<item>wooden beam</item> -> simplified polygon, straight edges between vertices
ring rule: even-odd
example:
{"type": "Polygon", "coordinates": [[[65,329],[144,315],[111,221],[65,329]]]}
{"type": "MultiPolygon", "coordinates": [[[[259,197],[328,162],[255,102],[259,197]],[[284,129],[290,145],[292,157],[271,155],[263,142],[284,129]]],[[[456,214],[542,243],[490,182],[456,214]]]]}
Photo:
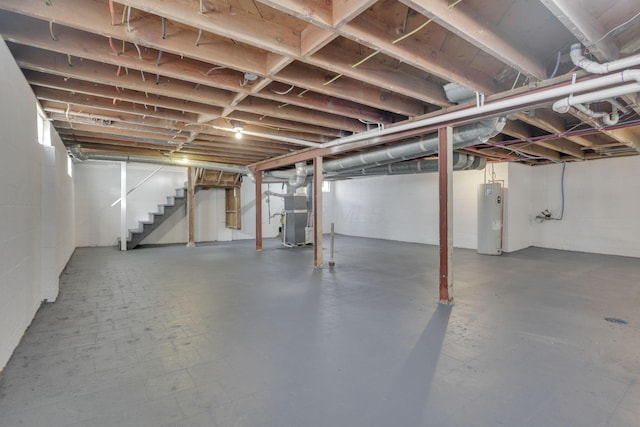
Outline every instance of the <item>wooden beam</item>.
{"type": "MultiPolygon", "coordinates": [[[[156,64],[158,54],[156,50],[145,48],[141,53],[141,59],[132,44],[126,44],[126,50],[116,55],[106,42],[104,37],[63,26],[56,27],[56,41],[50,38],[47,22],[23,16],[0,12],[0,27],[5,38],[15,43],[56,52],[72,56],[72,62],[80,58],[89,59],[93,61],[124,67],[142,77],[143,72],[150,80],[155,78],[156,73],[160,73],[163,77],[187,81],[196,86],[212,87],[237,92],[245,96],[252,94],[258,97],[358,119],[386,122],[382,112],[364,105],[310,92],[303,97],[280,95],[272,91],[260,91],[274,80],[262,79],[262,88],[258,83],[251,86],[239,86],[243,74],[231,69],[215,70],[206,74],[213,67],[202,62],[180,57],[167,58],[159,68],[156,64]]],[[[288,61],[284,64],[278,64],[273,66],[282,67],[290,62],[289,58],[281,57],[288,61]]],[[[282,68],[270,69],[270,74],[274,74],[282,68]]],[[[121,45],[121,41],[115,41],[115,45],[121,45]]]]}
{"type": "Polygon", "coordinates": [[[604,37],[606,32],[598,18],[588,12],[588,6],[581,1],[571,0],[539,0],[583,45],[588,46],[591,53],[595,54],[599,61],[618,59],[619,54],[619,50],[613,38],[604,37]]]}
{"type": "Polygon", "coordinates": [[[314,268],[321,268],[323,265],[323,219],[322,215],[323,207],[323,195],[322,191],[323,179],[323,157],[315,157],[313,164],[314,175],[313,178],[313,210],[314,242],[314,268]]]}
{"type": "MultiPolygon", "coordinates": [[[[38,52],[24,46],[13,50],[20,67],[58,75],[60,79],[71,77],[83,81],[87,93],[93,86],[85,82],[98,82],[104,86],[95,86],[95,90],[92,94],[103,96],[110,92],[113,98],[135,102],[174,108],[181,106],[183,110],[220,116],[223,111],[221,107],[229,105],[233,98],[219,98],[217,90],[203,87],[196,91],[189,83],[173,80],[161,79],[158,85],[153,79],[142,81],[139,76],[129,75],[116,76],[115,71],[109,66],[86,60],[74,67],[68,67],[66,56],[49,52],[38,52]],[[115,87],[127,89],[135,92],[117,91],[115,87]],[[103,85],[113,85],[112,91],[103,85]],[[161,97],[170,98],[166,103],[161,97]],[[179,99],[191,101],[187,103],[179,99]]],[[[281,104],[253,97],[238,104],[235,108],[243,111],[261,115],[271,115],[290,120],[315,125],[319,124],[324,126],[353,132],[366,130],[366,126],[357,120],[295,106],[280,109],[281,104]]],[[[72,84],[67,81],[68,87],[72,84]]]]}
{"type": "Polygon", "coordinates": [[[521,49],[511,44],[507,38],[476,19],[472,10],[463,2],[459,2],[454,6],[450,6],[449,0],[399,0],[404,4],[424,15],[463,39],[525,75],[541,80],[547,77],[546,70],[543,64],[529,56],[523,54],[521,49]]]}
{"type": "Polygon", "coordinates": [[[204,3],[205,7],[204,13],[200,13],[198,3],[190,0],[174,0],[167,2],[160,0],[115,0],[119,3],[159,16],[163,16],[176,22],[203,30],[233,40],[286,56],[300,56],[300,42],[299,33],[292,29],[273,21],[267,20],[257,15],[249,14],[242,10],[233,8],[227,3],[215,0],[208,0],[204,3]]]}
{"type": "MultiPolygon", "coordinates": [[[[564,120],[559,116],[549,111],[538,109],[531,115],[524,113],[516,113],[515,116],[522,121],[530,124],[553,134],[563,135],[567,130],[564,120]]],[[[567,140],[584,147],[590,147],[595,144],[589,137],[572,135],[562,136],[567,140]]]]}
{"type": "Polygon", "coordinates": [[[98,96],[93,96],[36,86],[33,88],[37,99],[89,108],[98,108],[104,111],[111,112],[116,115],[121,112],[162,119],[193,123],[197,120],[197,116],[192,113],[183,113],[173,110],[169,110],[162,108],[146,107],[142,104],[131,103],[127,102],[119,102],[113,103],[113,98],[110,99],[98,96]]]}
{"type": "Polygon", "coordinates": [[[473,70],[467,65],[454,58],[448,56],[442,52],[434,49],[426,54],[421,54],[425,49],[425,44],[412,38],[405,39],[398,43],[393,43],[397,35],[390,33],[385,25],[365,15],[361,15],[339,29],[341,35],[382,53],[439,78],[458,83],[466,87],[488,94],[496,92],[498,88],[492,78],[479,70],[473,70]]]}
{"type": "Polygon", "coordinates": [[[553,161],[560,161],[561,157],[558,151],[554,149],[550,149],[542,146],[538,146],[531,143],[525,143],[521,144],[515,144],[508,146],[524,153],[535,156],[540,157],[553,161]]]}
{"type": "Polygon", "coordinates": [[[413,116],[424,113],[425,109],[422,102],[397,95],[359,80],[342,77],[330,83],[325,84],[339,74],[334,71],[330,72],[300,63],[294,63],[278,73],[278,80],[299,87],[312,87],[315,92],[330,96],[338,96],[344,99],[354,102],[358,100],[378,109],[408,116],[413,116]]]}
{"type": "Polygon", "coordinates": [[[378,0],[333,0],[332,7],[332,26],[335,28],[339,28],[359,15],[375,4],[378,0]]]}
{"type": "MultiPolygon", "coordinates": [[[[368,53],[358,55],[335,47],[327,46],[323,50],[308,58],[309,63],[320,68],[332,68],[335,72],[356,80],[363,80],[390,91],[411,98],[415,98],[425,102],[439,106],[445,106],[449,105],[444,95],[443,88],[435,83],[425,79],[421,76],[410,74],[394,67],[380,62],[375,57],[356,67],[353,65],[367,57],[368,53]]],[[[419,107],[422,112],[423,107],[419,107]]]]}
{"type": "Polygon", "coordinates": [[[453,136],[452,127],[447,127],[438,129],[438,139],[439,143],[438,147],[439,183],[439,299],[442,304],[453,304],[453,271],[452,267],[453,245],[453,196],[452,192],[453,188],[453,171],[452,158],[453,136]]]}
{"type": "MultiPolygon", "coordinates": [[[[103,17],[108,11],[107,1],[99,0],[89,3],[83,0],[68,0],[56,3],[54,7],[49,7],[39,0],[26,0],[16,3],[11,0],[0,0],[0,8],[49,22],[49,21],[95,34],[106,36],[170,53],[181,58],[192,58],[208,64],[212,63],[242,72],[249,72],[262,76],[268,75],[268,53],[261,53],[254,49],[249,51],[243,46],[229,40],[211,39],[205,33],[202,37],[202,41],[197,47],[194,43],[198,34],[166,21],[167,33],[172,35],[163,39],[160,34],[158,18],[151,16],[138,17],[131,23],[132,31],[127,31],[126,25],[111,26],[109,20],[103,17]],[[96,4],[102,4],[104,8],[97,7],[96,4]]],[[[307,86],[304,79],[284,82],[313,91],[324,89],[320,92],[344,99],[339,88],[333,91],[322,86],[323,81],[317,86],[307,86]]],[[[370,86],[370,90],[359,92],[360,100],[348,99],[365,105],[375,105],[371,103],[381,96],[380,89],[370,86]]],[[[298,60],[305,60],[299,56],[298,60]]],[[[386,106],[393,106],[392,102],[386,106]]],[[[277,80],[282,81],[278,75],[277,80]]]]}

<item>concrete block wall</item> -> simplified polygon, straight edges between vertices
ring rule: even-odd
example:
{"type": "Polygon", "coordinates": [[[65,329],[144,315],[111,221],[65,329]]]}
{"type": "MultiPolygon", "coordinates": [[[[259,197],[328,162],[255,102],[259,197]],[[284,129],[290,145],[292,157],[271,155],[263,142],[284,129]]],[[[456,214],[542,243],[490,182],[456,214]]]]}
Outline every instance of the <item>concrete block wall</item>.
{"type": "Polygon", "coordinates": [[[43,300],[54,301],[58,293],[58,279],[74,248],[72,203],[73,205],[73,180],[67,176],[66,151],[55,131],[51,132],[51,147],[42,147],[37,140],[36,99],[4,42],[0,37],[0,128],[0,144],[4,152],[0,159],[0,370],[4,367],[43,300]]]}

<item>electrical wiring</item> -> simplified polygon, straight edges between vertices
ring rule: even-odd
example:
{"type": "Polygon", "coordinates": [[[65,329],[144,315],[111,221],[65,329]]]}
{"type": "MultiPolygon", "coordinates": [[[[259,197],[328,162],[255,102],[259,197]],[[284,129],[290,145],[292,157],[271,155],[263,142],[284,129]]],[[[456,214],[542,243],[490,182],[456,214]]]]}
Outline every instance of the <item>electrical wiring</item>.
{"type": "Polygon", "coordinates": [[[562,200],[561,207],[561,213],[559,217],[557,218],[552,218],[550,219],[557,220],[562,220],[564,215],[565,207],[565,178],[566,162],[563,162],[563,165],[561,177],[561,196],[562,200]]]}
{"type": "Polygon", "coordinates": [[[560,49],[557,53],[557,57],[554,69],[552,73],[549,78],[554,78],[559,68],[561,56],[561,52],[560,49]]]}
{"type": "Polygon", "coordinates": [[[59,41],[58,40],[54,34],[53,29],[53,21],[49,21],[49,27],[50,35],[52,39],[52,40],[57,41],[59,41]]]}
{"type": "Polygon", "coordinates": [[[334,82],[339,79],[339,78],[343,76],[343,74],[338,74],[338,75],[328,81],[324,83],[323,82],[323,86],[326,86],[334,82]]]}
{"type": "Polygon", "coordinates": [[[141,51],[139,47],[135,42],[134,45],[137,51],[138,55],[138,59],[141,60],[143,59],[141,53],[141,51]]]}
{"type": "Polygon", "coordinates": [[[109,8],[111,16],[111,24],[112,26],[116,26],[115,9],[114,5],[113,0],[109,0],[109,8]]]}
{"type": "Polygon", "coordinates": [[[294,88],[296,86],[292,85],[290,85],[292,86],[288,89],[284,91],[279,92],[281,91],[269,90],[273,93],[274,93],[278,95],[286,95],[291,92],[294,88]]]}
{"type": "Polygon", "coordinates": [[[640,12],[638,12],[638,13],[628,20],[621,24],[615,27],[606,33],[601,37],[597,40],[589,45],[589,49],[595,45],[611,35],[613,33],[619,30],[632,22],[639,17],[640,17],[640,12]]]}
{"type": "Polygon", "coordinates": [[[132,30],[130,26],[131,8],[131,6],[127,6],[127,17],[126,21],[127,27],[127,32],[132,32],[132,30]]]}
{"type": "Polygon", "coordinates": [[[561,212],[559,217],[553,217],[547,209],[543,210],[540,214],[535,217],[537,223],[542,223],[545,221],[550,220],[559,221],[563,219],[565,210],[565,180],[566,162],[562,162],[563,165],[561,175],[561,212]]]}
{"type": "Polygon", "coordinates": [[[113,45],[113,40],[110,36],[109,38],[108,36],[109,44],[113,52],[118,56],[120,55],[120,52],[116,49],[114,43],[113,45]]]}

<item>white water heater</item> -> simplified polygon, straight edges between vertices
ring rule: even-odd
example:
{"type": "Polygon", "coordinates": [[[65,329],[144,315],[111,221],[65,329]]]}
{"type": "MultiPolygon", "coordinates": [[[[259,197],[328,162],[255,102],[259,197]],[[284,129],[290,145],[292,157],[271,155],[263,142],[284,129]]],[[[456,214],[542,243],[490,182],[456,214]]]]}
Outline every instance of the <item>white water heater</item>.
{"type": "Polygon", "coordinates": [[[478,235],[478,241],[477,250],[478,254],[498,255],[502,254],[503,202],[503,193],[501,183],[495,183],[480,184],[478,188],[478,217],[477,221],[478,235]]]}

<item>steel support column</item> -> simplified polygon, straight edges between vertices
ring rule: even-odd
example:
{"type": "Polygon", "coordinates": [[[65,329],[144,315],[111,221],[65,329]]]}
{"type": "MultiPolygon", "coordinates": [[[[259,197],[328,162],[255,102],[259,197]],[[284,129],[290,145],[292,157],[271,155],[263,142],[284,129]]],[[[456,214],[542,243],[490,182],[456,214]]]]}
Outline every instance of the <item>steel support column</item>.
{"type": "Polygon", "coordinates": [[[322,200],[323,168],[323,157],[315,157],[313,165],[314,170],[313,185],[313,210],[314,242],[314,264],[315,268],[320,268],[323,264],[323,245],[322,214],[323,207],[322,200]]]}
{"type": "Polygon", "coordinates": [[[255,201],[256,223],[256,229],[255,233],[256,239],[256,250],[261,252],[262,248],[262,184],[262,172],[258,171],[255,174],[255,201]]]}
{"type": "Polygon", "coordinates": [[[438,158],[439,168],[439,254],[440,258],[439,269],[439,295],[440,303],[447,304],[453,304],[453,276],[452,265],[453,243],[453,227],[452,194],[453,175],[452,154],[452,127],[438,128],[439,150],[438,158]]]}
{"type": "Polygon", "coordinates": [[[126,204],[127,200],[127,162],[121,162],[121,177],[120,181],[121,185],[121,192],[120,201],[121,211],[120,234],[120,247],[121,251],[127,251],[127,241],[128,233],[126,223],[127,225],[127,208],[126,204]]]}
{"type": "Polygon", "coordinates": [[[187,194],[188,223],[188,240],[187,247],[195,247],[195,187],[195,167],[188,167],[187,194]]]}

